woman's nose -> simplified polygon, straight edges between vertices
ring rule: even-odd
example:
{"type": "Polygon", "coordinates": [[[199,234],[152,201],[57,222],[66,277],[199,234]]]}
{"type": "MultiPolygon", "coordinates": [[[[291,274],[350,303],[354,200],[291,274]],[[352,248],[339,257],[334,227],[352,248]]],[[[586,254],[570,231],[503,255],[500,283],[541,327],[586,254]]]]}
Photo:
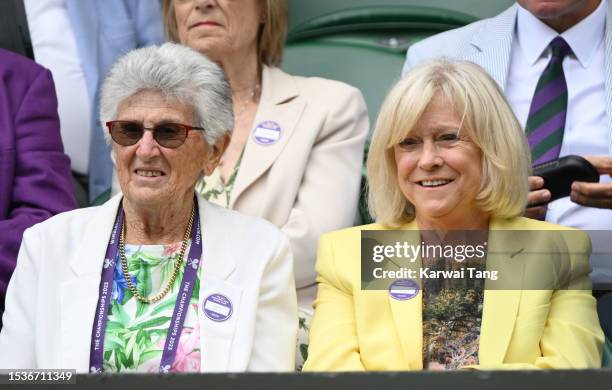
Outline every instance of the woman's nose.
{"type": "Polygon", "coordinates": [[[216,0],[191,0],[195,2],[196,8],[198,8],[202,9],[211,7],[215,5],[216,5],[216,0]]]}
{"type": "Polygon", "coordinates": [[[424,141],[419,158],[418,164],[421,169],[427,170],[431,170],[439,167],[443,165],[443,159],[439,153],[437,145],[432,141],[424,141]]]}
{"type": "Polygon", "coordinates": [[[145,159],[149,159],[158,156],[160,152],[159,145],[155,139],[151,130],[145,129],[142,137],[137,144],[137,148],[136,153],[139,158],[145,159]]]}

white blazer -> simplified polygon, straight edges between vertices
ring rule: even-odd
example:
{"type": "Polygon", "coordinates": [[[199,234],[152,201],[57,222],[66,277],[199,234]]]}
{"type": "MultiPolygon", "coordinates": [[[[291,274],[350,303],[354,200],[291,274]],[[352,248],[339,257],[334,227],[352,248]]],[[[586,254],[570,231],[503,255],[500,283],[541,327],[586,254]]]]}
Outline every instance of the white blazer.
{"type": "MultiPolygon", "coordinates": [[[[115,196],[102,206],[65,212],[25,231],[14,275],[9,284],[0,342],[0,368],[73,368],[82,373],[88,373],[91,338],[104,257],[121,197],[115,196]]],[[[212,293],[221,293],[231,300],[234,312],[226,322],[213,322],[199,312],[201,335],[201,372],[293,371],[297,325],[297,308],[292,257],[288,241],[279,230],[267,222],[216,206],[198,198],[199,212],[202,223],[203,251],[200,273],[201,281],[199,295],[201,301],[212,293]]]]}

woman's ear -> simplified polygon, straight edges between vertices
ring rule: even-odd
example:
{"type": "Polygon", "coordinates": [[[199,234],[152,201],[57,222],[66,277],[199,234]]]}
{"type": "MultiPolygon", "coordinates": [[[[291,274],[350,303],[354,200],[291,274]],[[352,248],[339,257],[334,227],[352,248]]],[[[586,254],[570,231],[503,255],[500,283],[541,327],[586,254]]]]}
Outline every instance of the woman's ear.
{"type": "Polygon", "coordinates": [[[204,174],[207,176],[211,175],[218,165],[225,151],[229,145],[231,138],[230,133],[226,132],[223,136],[218,139],[215,145],[209,146],[209,154],[207,159],[204,163],[204,174]]]}

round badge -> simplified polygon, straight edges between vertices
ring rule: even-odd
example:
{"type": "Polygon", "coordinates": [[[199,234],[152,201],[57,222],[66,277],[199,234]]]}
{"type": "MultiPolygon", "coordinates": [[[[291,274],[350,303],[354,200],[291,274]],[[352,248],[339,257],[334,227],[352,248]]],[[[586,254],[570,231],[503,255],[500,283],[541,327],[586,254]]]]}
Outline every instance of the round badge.
{"type": "Polygon", "coordinates": [[[397,300],[409,300],[413,298],[418,295],[420,289],[418,284],[414,280],[408,279],[399,279],[392,283],[389,288],[389,293],[391,297],[397,300]]]}
{"type": "Polygon", "coordinates": [[[281,134],[281,128],[279,124],[273,121],[264,121],[256,126],[253,132],[254,139],[258,144],[266,146],[275,144],[280,138],[281,134]]]}
{"type": "Polygon", "coordinates": [[[221,294],[212,294],[207,297],[203,303],[202,308],[205,315],[210,319],[217,322],[227,321],[231,316],[233,311],[233,307],[231,301],[225,296],[221,294]]]}

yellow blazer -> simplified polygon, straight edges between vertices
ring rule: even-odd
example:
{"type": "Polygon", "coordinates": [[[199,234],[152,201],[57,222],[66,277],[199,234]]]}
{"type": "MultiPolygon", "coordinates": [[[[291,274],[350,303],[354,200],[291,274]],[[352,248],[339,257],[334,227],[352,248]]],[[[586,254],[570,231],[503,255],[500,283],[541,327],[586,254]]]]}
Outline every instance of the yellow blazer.
{"type": "MultiPolygon", "coordinates": [[[[365,291],[361,289],[360,244],[361,230],[391,230],[380,224],[373,224],[334,232],[324,235],[319,242],[317,266],[319,288],[310,333],[309,355],[304,367],[305,371],[415,370],[422,370],[423,333],[422,328],[422,295],[420,291],[414,299],[401,301],[391,298],[388,291],[365,291]]],[[[583,289],[563,290],[485,290],[479,349],[479,365],[466,367],[478,369],[579,368],[600,367],[604,336],[597,317],[595,300],[586,288],[590,288],[588,258],[591,244],[586,234],[577,232],[571,244],[567,263],[571,269],[558,271],[571,275],[571,283],[583,285],[583,289]]],[[[524,218],[505,220],[492,218],[489,230],[571,230],[560,226],[524,218]]],[[[497,260],[501,267],[509,261],[520,261],[522,249],[531,244],[523,242],[494,243],[489,235],[489,253],[502,253],[497,260]],[[512,254],[502,249],[503,244],[515,249],[512,254]]],[[[536,261],[525,262],[524,269],[513,269],[515,277],[538,277],[536,261]]],[[[417,230],[416,222],[411,222],[400,229],[404,230],[417,230]]],[[[487,256],[487,269],[491,264],[487,256]]]]}

